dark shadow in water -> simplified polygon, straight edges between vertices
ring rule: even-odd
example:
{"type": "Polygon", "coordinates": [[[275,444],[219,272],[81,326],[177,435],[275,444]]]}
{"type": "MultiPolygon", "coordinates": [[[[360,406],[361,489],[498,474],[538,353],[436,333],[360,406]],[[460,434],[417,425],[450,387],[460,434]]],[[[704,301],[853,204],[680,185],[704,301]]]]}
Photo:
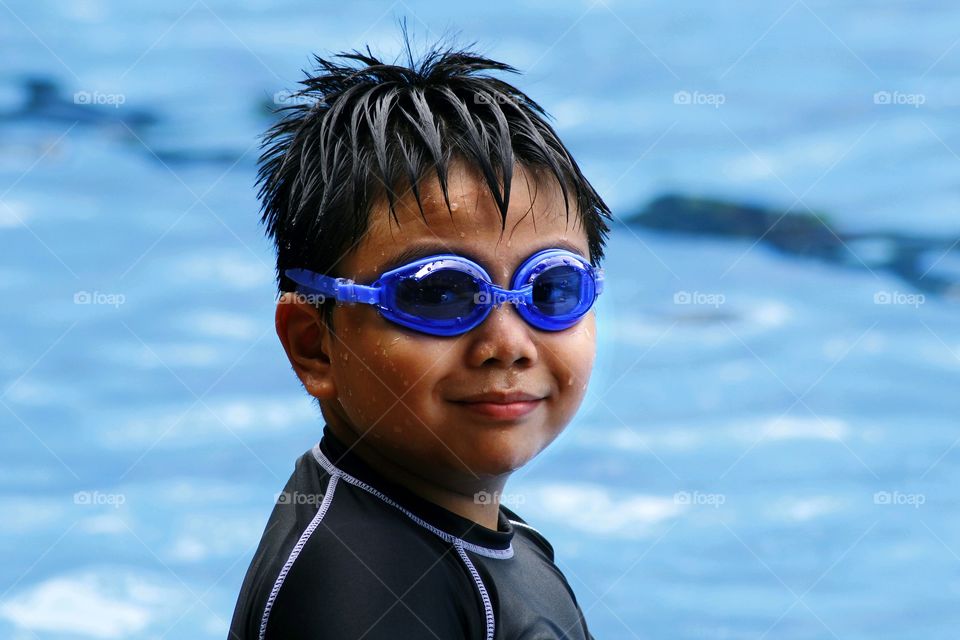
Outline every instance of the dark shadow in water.
{"type": "Polygon", "coordinates": [[[816,260],[845,267],[890,272],[916,289],[925,293],[960,300],[960,278],[958,274],[938,273],[935,264],[950,251],[958,251],[960,239],[917,236],[894,232],[845,233],[834,228],[827,217],[819,214],[788,212],[752,205],[706,198],[669,194],[654,199],[642,212],[625,219],[626,224],[647,229],[705,237],[733,238],[754,240],[782,254],[816,260]]]}

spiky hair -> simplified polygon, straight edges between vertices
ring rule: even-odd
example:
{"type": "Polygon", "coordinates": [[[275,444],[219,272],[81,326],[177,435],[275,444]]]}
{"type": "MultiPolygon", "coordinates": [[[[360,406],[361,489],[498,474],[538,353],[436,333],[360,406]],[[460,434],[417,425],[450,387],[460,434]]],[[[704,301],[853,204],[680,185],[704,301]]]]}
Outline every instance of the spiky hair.
{"type": "Polygon", "coordinates": [[[549,114],[519,89],[482,71],[519,73],[513,67],[472,52],[434,45],[416,64],[405,32],[407,65],[388,64],[375,57],[370,50],[345,52],[328,59],[314,55],[317,68],[299,83],[305,86],[290,95],[291,103],[278,108],[281,118],[264,135],[257,179],[263,222],[277,249],[277,279],[280,292],[294,290],[294,284],[283,275],[284,269],[300,267],[337,276],[337,264],[360,240],[368,228],[372,205],[384,197],[395,220],[395,201],[409,189],[423,213],[418,182],[434,170],[448,208],[447,172],[452,158],[462,158],[480,172],[498,208],[505,228],[514,163],[551,174],[559,183],[569,221],[571,193],[587,235],[591,261],[596,265],[601,261],[611,213],[546,120],[549,114]]]}

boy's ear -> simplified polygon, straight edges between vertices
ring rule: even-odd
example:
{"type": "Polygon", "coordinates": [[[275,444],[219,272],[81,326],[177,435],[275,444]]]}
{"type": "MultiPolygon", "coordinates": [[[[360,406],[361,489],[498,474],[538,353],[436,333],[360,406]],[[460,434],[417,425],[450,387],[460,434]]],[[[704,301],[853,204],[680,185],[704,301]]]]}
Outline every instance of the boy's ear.
{"type": "Polygon", "coordinates": [[[297,300],[294,293],[284,292],[277,304],[275,319],[277,334],[295,371],[308,392],[319,400],[327,400],[336,398],[337,394],[331,366],[331,350],[332,340],[327,324],[322,316],[323,312],[311,304],[297,300]]]}

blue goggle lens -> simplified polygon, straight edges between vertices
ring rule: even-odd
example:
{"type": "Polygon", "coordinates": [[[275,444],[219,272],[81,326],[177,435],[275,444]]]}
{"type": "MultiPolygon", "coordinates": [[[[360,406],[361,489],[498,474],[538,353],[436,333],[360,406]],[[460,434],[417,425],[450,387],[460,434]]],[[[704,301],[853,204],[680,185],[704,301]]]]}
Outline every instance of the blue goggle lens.
{"type": "Polygon", "coordinates": [[[418,317],[426,320],[443,321],[452,321],[474,314],[476,297],[481,291],[479,282],[471,275],[459,270],[448,268],[440,268],[421,278],[411,277],[404,278],[398,282],[394,290],[393,302],[396,310],[411,317],[418,317]]]}
{"type": "Polygon", "coordinates": [[[547,316],[565,316],[575,312],[582,299],[582,295],[584,272],[569,265],[560,265],[548,269],[540,273],[533,282],[533,304],[540,313],[547,316]]]}

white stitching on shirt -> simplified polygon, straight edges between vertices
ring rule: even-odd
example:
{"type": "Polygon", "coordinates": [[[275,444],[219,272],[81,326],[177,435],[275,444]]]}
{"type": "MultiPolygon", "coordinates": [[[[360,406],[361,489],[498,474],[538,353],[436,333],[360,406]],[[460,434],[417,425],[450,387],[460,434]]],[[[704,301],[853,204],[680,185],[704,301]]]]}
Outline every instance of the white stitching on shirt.
{"type": "Polygon", "coordinates": [[[488,593],[478,572],[472,562],[467,555],[461,543],[454,543],[458,553],[472,575],[478,589],[483,602],[486,621],[486,640],[493,640],[495,629],[495,620],[492,605],[488,593]]]}
{"type": "Polygon", "coordinates": [[[304,546],[324,516],[332,502],[338,479],[337,475],[332,475],[328,483],[323,500],[317,512],[298,540],[281,570],[276,580],[266,603],[260,627],[259,640],[264,640],[270,613],[280,589],[287,575],[304,546]]]}
{"type": "Polygon", "coordinates": [[[499,559],[508,559],[513,557],[514,553],[512,542],[507,549],[493,549],[468,542],[462,539],[431,525],[376,489],[345,472],[331,462],[320,449],[318,444],[313,447],[313,455],[329,474],[339,476],[349,483],[361,488],[400,510],[415,522],[450,543],[460,545],[465,549],[484,556],[499,559]]]}

